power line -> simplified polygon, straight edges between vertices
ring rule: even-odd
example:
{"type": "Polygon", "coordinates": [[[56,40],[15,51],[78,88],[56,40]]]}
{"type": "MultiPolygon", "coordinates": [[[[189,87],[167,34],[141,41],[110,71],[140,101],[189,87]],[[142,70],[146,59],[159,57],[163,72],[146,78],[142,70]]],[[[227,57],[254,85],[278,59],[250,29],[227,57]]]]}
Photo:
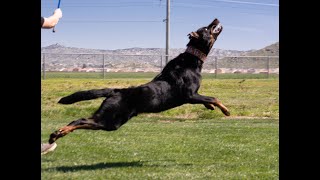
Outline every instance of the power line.
{"type": "Polygon", "coordinates": [[[268,6],[272,6],[279,7],[279,5],[277,4],[260,3],[252,2],[239,1],[229,0],[212,0],[215,1],[221,2],[234,3],[246,4],[255,5],[268,6]]]}
{"type": "MultiPolygon", "coordinates": [[[[133,1],[135,2],[129,1],[125,1],[121,2],[117,1],[109,2],[111,1],[107,2],[91,2],[93,1],[85,2],[78,2],[80,1],[73,2],[69,2],[67,1],[62,3],[65,5],[76,4],[101,4],[99,5],[104,4],[124,4],[128,3],[132,4],[137,3],[148,3],[148,4],[157,2],[159,1],[150,2],[152,1],[133,1]]],[[[56,3],[51,1],[44,1],[40,4],[52,4],[56,5],[56,3]]]]}
{"type": "MultiPolygon", "coordinates": [[[[66,2],[64,3],[64,7],[122,7],[141,6],[158,6],[159,4],[158,4],[154,2],[146,1],[131,2],[133,1],[129,2],[106,2],[100,3],[102,2],[96,3],[98,2],[94,2],[86,3],[88,2],[82,3],[84,2],[70,3],[66,2]]],[[[248,2],[244,1],[224,0],[213,0],[209,1],[201,1],[204,2],[220,2],[225,3],[242,4],[253,5],[264,6],[279,7],[279,4],[264,3],[248,2]]],[[[176,2],[172,2],[172,4],[183,4],[186,2],[185,1],[182,3],[176,2]]],[[[47,3],[49,4],[44,4],[46,5],[55,6],[55,4],[51,3],[47,3]]],[[[160,7],[161,6],[165,6],[163,3],[162,5],[160,0],[160,7]]],[[[197,4],[191,4],[194,5],[199,5],[197,1],[197,4]]],[[[205,5],[211,5],[209,4],[202,4],[205,5]]],[[[46,9],[46,6],[42,6],[45,7],[46,9]]],[[[189,3],[191,3],[190,0],[189,3]]]]}
{"type": "MultiPolygon", "coordinates": [[[[207,8],[218,7],[231,8],[240,9],[251,10],[268,11],[273,10],[277,10],[278,8],[275,9],[274,7],[279,6],[276,4],[272,4],[276,6],[272,7],[268,6],[264,6],[267,5],[262,3],[258,4],[261,6],[257,7],[257,3],[253,3],[249,4],[249,7],[247,4],[241,5],[235,4],[239,2],[237,1],[219,0],[214,0],[214,2],[218,2],[219,3],[214,3],[211,1],[202,1],[195,4],[188,2],[189,1],[179,2],[173,3],[173,7],[181,7],[200,8],[207,8]],[[226,4],[225,3],[225,2],[229,3],[232,2],[233,4],[234,5],[226,4]],[[250,6],[254,4],[254,5],[256,7],[250,6]],[[273,9],[270,9],[271,8],[273,9]]],[[[242,0],[241,2],[243,2],[242,0]]],[[[268,5],[270,5],[269,3],[268,5]]]]}
{"type": "MultiPolygon", "coordinates": [[[[240,4],[255,5],[262,6],[266,6],[279,7],[279,4],[266,3],[262,3],[252,2],[244,1],[228,0],[197,0],[197,5],[199,1],[202,2],[206,2],[211,3],[218,2],[227,3],[240,4]]],[[[183,1],[183,3],[193,3],[195,2],[189,1],[183,1]]]]}
{"type": "MultiPolygon", "coordinates": [[[[172,8],[214,8],[218,7],[227,8],[231,8],[247,10],[262,11],[267,11],[269,12],[270,10],[264,9],[245,7],[237,6],[233,6],[227,5],[229,6],[224,6],[219,3],[220,4],[203,4],[199,3],[195,4],[189,4],[184,2],[182,3],[178,3],[178,2],[171,5],[172,8]]],[[[78,5],[66,5],[63,7],[72,8],[117,8],[136,7],[163,7],[165,6],[161,4],[158,6],[159,5],[149,4],[139,4],[135,3],[135,4],[113,5],[98,5],[100,6],[94,5],[84,5],[86,6],[78,5]]],[[[234,3],[239,1],[230,1],[220,0],[216,0],[214,1],[223,2],[230,2],[234,3]]],[[[45,7],[45,6],[41,8],[53,8],[51,7],[45,7]]],[[[256,4],[258,3],[253,3],[256,4]]]]}
{"type": "MultiPolygon", "coordinates": [[[[145,1],[135,2],[130,1],[132,2],[111,2],[97,3],[93,2],[87,3],[68,3],[69,2],[64,3],[63,7],[122,7],[139,6],[155,6],[158,4],[148,1],[149,2],[145,1]]],[[[56,6],[56,5],[52,3],[47,3],[49,4],[44,4],[43,8],[44,7],[46,8],[48,7],[52,7],[56,6]],[[46,6],[47,5],[49,6],[46,6]]]]}
{"type": "MultiPolygon", "coordinates": [[[[66,5],[63,7],[74,8],[93,8],[91,7],[96,8],[111,8],[118,7],[122,8],[129,7],[156,7],[156,5],[146,5],[132,4],[129,4],[125,5],[82,5],[84,6],[80,5],[66,5]]],[[[54,6],[44,6],[41,8],[54,8],[54,6]]]]}
{"type": "Polygon", "coordinates": [[[118,20],[65,20],[62,22],[75,23],[163,23],[163,21],[161,20],[124,20],[126,21],[118,20]]]}
{"type": "Polygon", "coordinates": [[[268,15],[270,15],[271,11],[269,10],[264,9],[250,8],[246,8],[234,6],[218,5],[211,5],[213,6],[200,4],[195,5],[191,4],[182,4],[180,5],[172,5],[172,9],[177,8],[210,8],[226,8],[226,9],[230,8],[235,9],[244,10],[246,11],[232,11],[235,13],[255,14],[268,15]],[[256,12],[256,11],[260,11],[261,12],[256,12]],[[269,14],[267,14],[268,12],[269,14]],[[248,10],[250,11],[247,11],[248,10]]]}

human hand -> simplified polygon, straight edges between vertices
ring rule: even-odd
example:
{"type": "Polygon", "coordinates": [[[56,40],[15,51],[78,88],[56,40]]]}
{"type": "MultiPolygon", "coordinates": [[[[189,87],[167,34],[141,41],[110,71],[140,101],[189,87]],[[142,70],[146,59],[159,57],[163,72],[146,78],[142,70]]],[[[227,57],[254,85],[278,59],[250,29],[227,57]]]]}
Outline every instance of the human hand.
{"type": "Polygon", "coordinates": [[[53,15],[60,19],[62,16],[62,12],[60,8],[58,8],[54,11],[53,15]]]}

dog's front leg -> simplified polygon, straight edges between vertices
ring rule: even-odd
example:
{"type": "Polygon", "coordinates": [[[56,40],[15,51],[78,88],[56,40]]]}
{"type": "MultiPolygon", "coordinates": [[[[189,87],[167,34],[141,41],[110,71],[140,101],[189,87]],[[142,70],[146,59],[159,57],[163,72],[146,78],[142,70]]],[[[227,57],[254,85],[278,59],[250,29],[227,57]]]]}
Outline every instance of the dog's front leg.
{"type": "Polygon", "coordinates": [[[87,119],[83,118],[75,121],[73,121],[66,126],[65,126],[54,132],[50,135],[49,142],[51,144],[55,142],[58,139],[64,136],[77,129],[88,129],[97,130],[105,128],[103,126],[98,124],[93,121],[93,119],[87,119]]]}
{"type": "Polygon", "coordinates": [[[215,108],[216,105],[226,116],[230,116],[230,112],[229,111],[217,98],[206,96],[201,95],[197,94],[193,94],[189,99],[189,103],[194,104],[202,104],[207,108],[212,110],[216,109],[215,108]]]}

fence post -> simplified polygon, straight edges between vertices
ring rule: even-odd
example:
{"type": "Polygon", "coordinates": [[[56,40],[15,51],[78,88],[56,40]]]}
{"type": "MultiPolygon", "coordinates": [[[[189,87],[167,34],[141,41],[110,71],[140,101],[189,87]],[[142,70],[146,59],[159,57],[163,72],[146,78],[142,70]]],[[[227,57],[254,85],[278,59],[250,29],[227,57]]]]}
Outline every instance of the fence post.
{"type": "Polygon", "coordinates": [[[43,53],[43,62],[42,67],[43,75],[43,79],[45,79],[45,53],[43,53]]]}
{"type": "Polygon", "coordinates": [[[103,79],[105,79],[105,54],[103,54],[103,79]]]}
{"type": "Polygon", "coordinates": [[[271,57],[267,56],[267,71],[268,69],[267,77],[269,80],[270,74],[270,58],[271,57]]]}
{"type": "Polygon", "coordinates": [[[217,64],[218,58],[216,56],[215,61],[215,79],[217,79],[217,72],[218,74],[217,69],[217,64]]]}

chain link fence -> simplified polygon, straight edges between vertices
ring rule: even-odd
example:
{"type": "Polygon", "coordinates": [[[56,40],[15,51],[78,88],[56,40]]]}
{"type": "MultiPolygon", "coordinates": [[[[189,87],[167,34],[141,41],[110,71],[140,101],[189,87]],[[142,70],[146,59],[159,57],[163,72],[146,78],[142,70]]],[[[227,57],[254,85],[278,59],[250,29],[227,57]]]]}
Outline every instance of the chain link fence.
{"type": "MultiPolygon", "coordinates": [[[[134,77],[141,76],[152,77],[161,71],[167,62],[166,61],[166,55],[138,55],[116,54],[84,54],[82,53],[76,54],[42,53],[41,60],[41,73],[42,79],[53,78],[114,78],[118,77],[129,78],[135,74],[134,77]]],[[[279,75],[279,56],[227,56],[223,57],[213,56],[208,56],[203,66],[202,72],[205,77],[218,78],[277,78],[279,75]]],[[[177,56],[169,56],[169,61],[177,56]]]]}

